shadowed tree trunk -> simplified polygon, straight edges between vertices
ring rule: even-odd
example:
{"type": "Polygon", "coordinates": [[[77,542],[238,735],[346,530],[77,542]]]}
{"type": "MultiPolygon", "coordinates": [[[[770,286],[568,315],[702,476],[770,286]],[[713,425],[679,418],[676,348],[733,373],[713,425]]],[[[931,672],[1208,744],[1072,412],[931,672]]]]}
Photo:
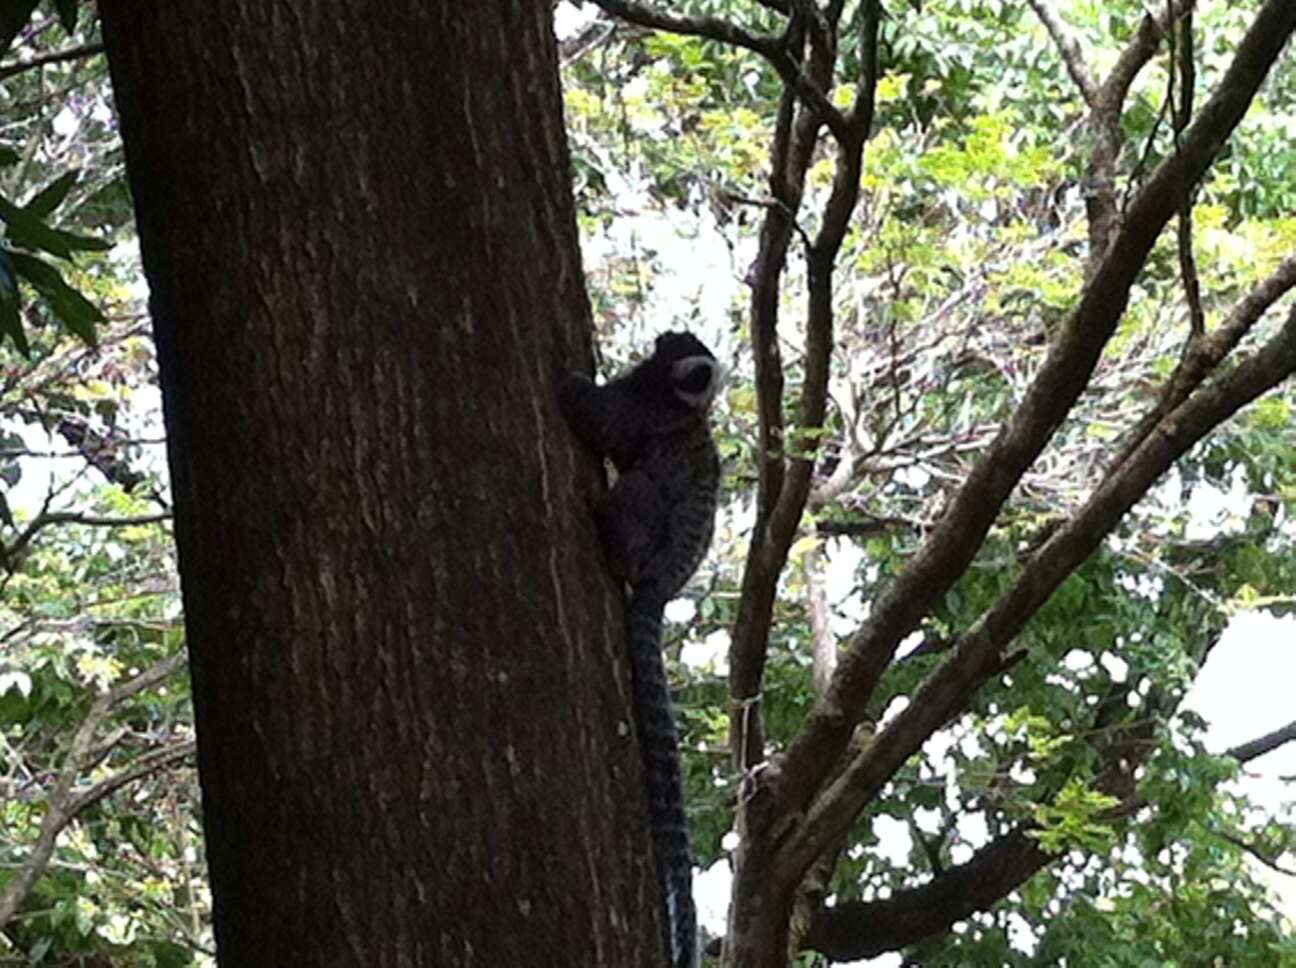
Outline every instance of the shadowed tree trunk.
{"type": "Polygon", "coordinates": [[[588,358],[587,326],[548,3],[322,2],[104,0],[102,12],[153,308],[164,395],[198,729],[204,815],[220,960],[226,966],[650,965],[659,961],[657,914],[621,656],[620,615],[599,552],[580,494],[595,486],[594,461],[579,456],[553,404],[554,376],[588,358]]]}

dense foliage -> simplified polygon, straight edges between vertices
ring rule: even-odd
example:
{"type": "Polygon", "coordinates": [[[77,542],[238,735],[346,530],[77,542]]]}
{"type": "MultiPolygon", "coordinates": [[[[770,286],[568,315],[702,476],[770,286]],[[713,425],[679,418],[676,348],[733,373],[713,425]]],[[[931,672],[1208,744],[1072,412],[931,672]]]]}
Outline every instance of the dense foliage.
{"type": "Polygon", "coordinates": [[[0,214],[6,226],[0,262],[0,598],[0,964],[187,966],[211,946],[196,805],[192,726],[167,499],[152,347],[138,291],[138,267],[122,158],[93,8],[72,2],[0,4],[0,98],[7,120],[0,132],[0,214]]]}

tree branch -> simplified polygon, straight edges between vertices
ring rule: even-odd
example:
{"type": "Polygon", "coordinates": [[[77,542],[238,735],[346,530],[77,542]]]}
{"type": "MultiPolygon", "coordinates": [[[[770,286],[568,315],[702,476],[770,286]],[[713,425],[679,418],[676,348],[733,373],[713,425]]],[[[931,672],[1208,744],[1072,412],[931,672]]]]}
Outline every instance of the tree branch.
{"type": "MultiPolygon", "coordinates": [[[[737,615],[734,621],[730,651],[730,741],[735,765],[742,771],[764,758],[763,721],[759,705],[773,605],[781,566],[767,539],[768,523],[784,487],[786,468],[783,401],[784,375],[778,335],[781,281],[804,192],[807,171],[818,140],[819,123],[808,110],[797,116],[795,92],[785,86],[780,100],[771,147],[770,193],[778,205],[767,209],[761,226],[757,256],[749,273],[751,333],[758,426],[758,453],[757,514],[744,567],[737,615]]],[[[799,55],[807,41],[804,16],[799,5],[787,28],[787,49],[799,55]]]]}
{"type": "Polygon", "coordinates": [[[146,515],[121,517],[91,515],[80,512],[62,511],[53,512],[42,509],[27,525],[10,546],[0,548],[0,560],[10,567],[14,561],[28,546],[40,530],[53,525],[64,524],[79,524],[98,527],[113,527],[150,524],[169,520],[173,517],[169,511],[146,515]]]}
{"type": "Polygon", "coordinates": [[[1057,857],[1046,852],[1020,828],[982,847],[965,863],[948,868],[925,884],[898,892],[889,898],[870,901],[850,901],[819,909],[814,917],[804,945],[837,962],[862,959],[893,951],[944,930],[952,924],[995,903],[1057,857]]]}
{"type": "MultiPolygon", "coordinates": [[[[844,903],[817,911],[808,946],[839,960],[861,958],[904,947],[948,929],[953,923],[991,906],[1062,855],[1043,850],[1032,833],[1038,826],[1025,822],[978,849],[968,861],[942,870],[935,867],[935,876],[926,883],[898,891],[886,900],[844,903]]],[[[1142,762],[1150,748],[1145,744],[1154,727],[1147,716],[1113,730],[1111,711],[1129,712],[1125,701],[1128,686],[1114,686],[1094,712],[1092,729],[1112,731],[1112,740],[1102,754],[1108,766],[1092,783],[1098,789],[1113,795],[1127,786],[1133,763],[1142,762]]],[[[1152,693],[1143,702],[1145,707],[1157,704],[1162,697],[1152,693]]],[[[1065,781],[1059,778],[1049,799],[1054,797],[1065,781]]]]}
{"type": "MultiPolygon", "coordinates": [[[[1171,44],[1172,63],[1168,76],[1167,98],[1170,104],[1175,150],[1179,148],[1180,138],[1191,117],[1195,77],[1192,12],[1190,7],[1182,19],[1170,28],[1168,34],[1171,44]]],[[[1205,336],[1205,316],[1201,301],[1200,282],[1193,250],[1193,185],[1185,185],[1178,215],[1176,239],[1181,276],[1189,312],[1190,327],[1184,350],[1185,356],[1192,351],[1193,344],[1205,336]]]]}
{"type": "Polygon", "coordinates": [[[92,43],[73,48],[41,55],[29,60],[6,65],[0,65],[0,81],[26,71],[50,64],[86,58],[103,52],[104,48],[103,43],[92,43]]]}
{"type": "Polygon", "coordinates": [[[188,739],[173,745],[155,749],[141,755],[122,770],[98,782],[72,799],[65,808],[70,820],[84,810],[125,786],[162,770],[187,758],[196,752],[196,740],[188,739]]]}
{"type": "Polygon", "coordinates": [[[1195,0],[1169,0],[1160,10],[1145,15],[1129,43],[1121,54],[1108,77],[1104,80],[1098,93],[1099,100],[1105,105],[1114,105],[1119,108],[1138,73],[1151,59],[1172,22],[1185,15],[1195,4],[1195,0]]]}
{"type": "Polygon", "coordinates": [[[1120,227],[1120,213],[1116,189],[1116,165],[1122,146],[1120,123],[1121,111],[1130,86],[1140,70],[1148,63],[1174,19],[1191,7],[1191,0],[1187,3],[1168,0],[1159,12],[1146,14],[1110,73],[1094,93],[1090,106],[1089,125],[1093,139],[1085,180],[1085,200],[1089,231],[1089,250],[1086,269],[1086,279],[1095,272],[1120,227]]]}
{"type": "Polygon", "coordinates": [[[615,31],[615,22],[596,19],[585,25],[577,34],[559,42],[559,55],[560,63],[565,65],[581,57],[590,50],[607,40],[615,31]]]}
{"type": "MultiPolygon", "coordinates": [[[[809,289],[806,327],[806,355],[797,428],[802,436],[793,440],[784,430],[782,407],[782,368],[778,361],[776,329],[779,275],[766,258],[777,256],[780,268],[786,258],[788,230],[783,226],[779,236],[762,234],[761,275],[753,292],[753,343],[757,358],[758,409],[762,416],[762,435],[777,452],[765,452],[758,503],[760,510],[749,553],[731,651],[731,735],[743,769],[763,758],[763,728],[758,709],[747,704],[761,689],[768,634],[777,583],[806,506],[826,414],[834,322],[832,294],[833,265],[858,200],[864,141],[872,125],[878,66],[877,38],[882,12],[877,0],[867,0],[862,18],[861,51],[862,64],[856,102],[838,139],[833,187],[823,209],[819,231],[807,251],[809,289]]],[[[795,197],[798,208],[814,139],[813,116],[797,125],[795,164],[795,197]]],[[[817,80],[827,79],[833,67],[831,30],[821,25],[817,35],[822,48],[812,49],[810,61],[817,80]]]]}
{"type": "Polygon", "coordinates": [[[1289,742],[1296,741],[1296,720],[1278,729],[1248,742],[1237,745],[1229,750],[1224,754],[1244,763],[1277,749],[1289,742]]]}
{"type": "Polygon", "coordinates": [[[1086,104],[1092,109],[1097,99],[1097,86],[1089,72],[1079,44],[1068,32],[1053,10],[1046,4],[1045,0],[1029,0],[1030,5],[1055,44],[1066,68],[1086,104]]]}
{"type": "Polygon", "coordinates": [[[625,21],[645,27],[682,35],[701,37],[749,50],[769,59],[777,55],[778,39],[772,36],[754,34],[721,18],[710,16],[691,16],[672,13],[630,0],[592,0],[595,4],[609,14],[625,21]]]}
{"type": "Polygon", "coordinates": [[[1110,467],[1118,468],[1167,414],[1186,399],[1214,370],[1272,305],[1296,285],[1296,254],[1283,260],[1271,275],[1257,285],[1234,305],[1228,315],[1214,331],[1188,343],[1173,372],[1164,385],[1157,401],[1127,435],[1110,467]]]}

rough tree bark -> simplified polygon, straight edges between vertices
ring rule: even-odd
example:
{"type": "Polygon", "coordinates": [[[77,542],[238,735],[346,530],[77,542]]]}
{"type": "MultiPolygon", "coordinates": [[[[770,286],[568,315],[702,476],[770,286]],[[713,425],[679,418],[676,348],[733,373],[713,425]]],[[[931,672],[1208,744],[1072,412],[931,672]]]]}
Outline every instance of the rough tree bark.
{"type": "Polygon", "coordinates": [[[320,0],[221,0],[193,6],[162,0],[104,0],[102,12],[153,308],[164,395],[197,718],[204,815],[220,963],[233,966],[645,965],[659,961],[657,915],[622,668],[619,615],[604,571],[580,493],[595,484],[595,464],[575,451],[552,401],[554,375],[588,357],[587,326],[548,4],[514,0],[473,6],[440,0],[341,5],[320,0]]]}

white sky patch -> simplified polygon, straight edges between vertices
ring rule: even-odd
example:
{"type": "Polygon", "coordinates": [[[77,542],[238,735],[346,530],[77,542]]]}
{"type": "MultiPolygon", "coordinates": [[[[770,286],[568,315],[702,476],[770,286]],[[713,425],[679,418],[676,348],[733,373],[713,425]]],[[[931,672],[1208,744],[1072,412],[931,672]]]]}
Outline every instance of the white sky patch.
{"type": "Polygon", "coordinates": [[[982,811],[966,811],[959,817],[958,826],[959,835],[966,842],[975,848],[979,848],[989,843],[990,835],[985,815],[982,811]]]}
{"type": "Polygon", "coordinates": [[[875,958],[846,962],[833,962],[834,968],[901,968],[903,961],[902,957],[897,953],[888,953],[875,958]]]}
{"type": "MultiPolygon", "coordinates": [[[[1208,749],[1218,753],[1284,726],[1296,715],[1293,696],[1296,685],[1296,616],[1277,617],[1265,611],[1241,612],[1230,621],[1218,645],[1213,649],[1183,704],[1197,712],[1210,723],[1204,739],[1208,749]]],[[[1296,774],[1296,747],[1289,743],[1246,764],[1236,786],[1282,823],[1296,821],[1296,807],[1291,786],[1280,778],[1296,774]]],[[[1273,889],[1280,905],[1289,917],[1296,917],[1296,877],[1284,876],[1256,862],[1251,864],[1259,879],[1273,889]]]]}
{"type": "Polygon", "coordinates": [[[1092,655],[1087,651],[1072,648],[1063,658],[1061,664],[1067,669],[1074,673],[1079,673],[1089,669],[1095,664],[1092,655]]]}
{"type": "Polygon", "coordinates": [[[922,644],[925,639],[924,633],[920,630],[915,630],[902,639],[898,645],[896,655],[897,659],[903,659],[913,652],[922,644]]]}
{"type": "Polygon", "coordinates": [[[1038,944],[1038,940],[1034,928],[1020,914],[1012,913],[1007,916],[1007,931],[1009,946],[1028,955],[1034,954],[1038,944]]]}
{"type": "Polygon", "coordinates": [[[717,675],[727,675],[729,670],[728,660],[731,638],[727,629],[717,629],[700,640],[689,640],[681,647],[679,659],[681,663],[691,669],[709,670],[717,675]]]}
{"type": "Polygon", "coordinates": [[[829,624],[832,634],[840,640],[856,631],[868,612],[868,606],[860,593],[859,569],[864,559],[864,550],[856,543],[844,540],[830,540],[825,543],[823,551],[823,580],[825,593],[829,606],[829,624]]]}
{"type": "MultiPolygon", "coordinates": [[[[78,470],[83,463],[78,455],[75,459],[51,458],[23,459],[20,463],[22,474],[17,483],[5,490],[5,499],[13,511],[33,516],[38,512],[52,486],[56,486],[60,468],[66,474],[78,470]]],[[[5,429],[21,437],[27,449],[39,453],[58,453],[71,450],[62,440],[47,433],[38,424],[29,424],[16,420],[7,424],[5,429]]]]}
{"type": "Polygon", "coordinates": [[[873,853],[884,858],[892,864],[898,866],[908,865],[911,842],[908,826],[905,822],[885,814],[879,814],[872,819],[872,832],[879,841],[873,853]]]}
{"type": "Polygon", "coordinates": [[[1192,487],[1186,507],[1188,522],[1185,532],[1185,539],[1191,541],[1207,540],[1219,534],[1239,533],[1245,526],[1246,519],[1252,500],[1244,469],[1239,465],[1234,468],[1227,491],[1209,481],[1198,482],[1192,487]]]}
{"type": "Polygon", "coordinates": [[[61,137],[69,137],[75,133],[80,126],[80,120],[75,112],[70,107],[65,105],[55,116],[51,123],[53,131],[61,137]]]}
{"type": "Polygon", "coordinates": [[[704,870],[696,871],[693,883],[693,893],[699,924],[711,936],[723,936],[727,929],[727,914],[732,882],[732,872],[727,858],[721,858],[704,870]]]}
{"type": "Polygon", "coordinates": [[[642,332],[629,334],[633,342],[642,342],[658,332],[687,327],[722,356],[732,344],[732,307],[741,305],[743,268],[754,255],[754,240],[742,240],[731,250],[723,233],[709,216],[689,228],[659,207],[640,181],[621,177],[609,164],[603,169],[612,204],[621,215],[597,234],[582,239],[585,264],[598,265],[610,253],[637,252],[643,265],[643,285],[652,289],[651,296],[637,311],[641,312],[642,332]]]}
{"type": "MultiPolygon", "coordinates": [[[[1211,723],[1207,736],[1209,746],[1218,751],[1254,738],[1290,722],[1296,709],[1292,700],[1296,682],[1296,616],[1276,617],[1268,611],[1241,612],[1231,619],[1219,643],[1211,653],[1183,704],[1197,711],[1211,723]]],[[[1290,750],[1292,770],[1296,773],[1296,750],[1290,750]]],[[[1271,761],[1266,757],[1249,765],[1264,764],[1267,769],[1271,761]]],[[[1282,751],[1276,751],[1270,756],[1279,757],[1282,751]]]]}
{"type": "Polygon", "coordinates": [[[887,726],[901,712],[908,707],[910,701],[908,696],[897,696],[890,701],[884,711],[879,721],[878,726],[880,728],[887,726]]]}
{"type": "Polygon", "coordinates": [[[591,4],[580,7],[568,2],[560,2],[553,9],[555,35],[560,39],[565,39],[574,35],[597,17],[598,9],[591,4]]]}
{"type": "Polygon", "coordinates": [[[974,852],[972,847],[965,843],[955,842],[950,844],[949,849],[949,856],[950,862],[956,865],[961,865],[966,863],[971,860],[974,852]]]}
{"type": "Polygon", "coordinates": [[[984,757],[989,753],[982,741],[980,734],[968,728],[959,739],[958,744],[961,753],[966,759],[973,760],[984,757]]]}
{"type": "Polygon", "coordinates": [[[931,474],[920,466],[898,468],[893,475],[893,479],[898,483],[908,486],[917,491],[924,491],[931,482],[931,474]]]}
{"type": "Polygon", "coordinates": [[[940,764],[947,760],[951,750],[955,744],[955,739],[949,730],[939,730],[928,738],[923,745],[923,751],[932,764],[940,764]]]}
{"type": "Polygon", "coordinates": [[[937,834],[941,829],[942,819],[941,813],[933,808],[919,807],[914,810],[912,816],[915,824],[924,834],[933,835],[937,834]]]}
{"type": "Polygon", "coordinates": [[[1034,770],[1028,767],[1020,761],[1016,761],[1009,767],[1009,777],[1016,783],[1022,785],[1030,785],[1036,782],[1037,776],[1034,770]]]}
{"type": "Polygon", "coordinates": [[[146,278],[140,268],[142,264],[140,251],[137,237],[132,236],[115,244],[109,252],[109,259],[116,264],[118,276],[127,279],[127,287],[130,300],[141,305],[146,305],[149,295],[149,289],[146,278]]]}
{"type": "Polygon", "coordinates": [[[1099,656],[1099,662],[1113,682],[1122,683],[1127,680],[1129,672],[1128,662],[1113,653],[1104,653],[1099,656]]]}
{"type": "Polygon", "coordinates": [[[668,602],[664,610],[663,616],[666,621],[677,624],[687,624],[694,618],[697,613],[696,605],[690,600],[685,598],[679,598],[668,602]]]}

